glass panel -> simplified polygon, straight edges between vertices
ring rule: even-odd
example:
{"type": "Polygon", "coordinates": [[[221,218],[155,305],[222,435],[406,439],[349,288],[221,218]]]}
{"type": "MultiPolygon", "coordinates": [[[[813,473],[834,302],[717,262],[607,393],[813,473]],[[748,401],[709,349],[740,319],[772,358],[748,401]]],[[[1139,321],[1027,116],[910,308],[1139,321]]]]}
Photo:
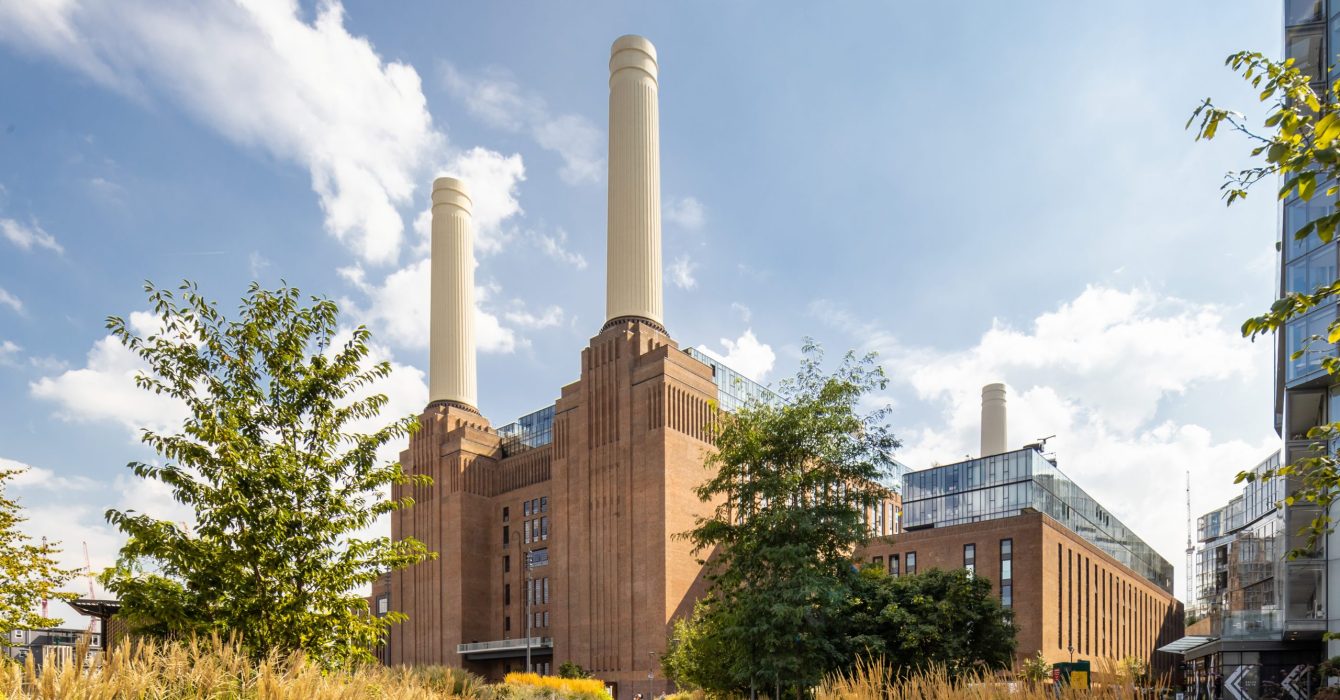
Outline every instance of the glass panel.
{"type": "Polygon", "coordinates": [[[1286,325],[1285,344],[1286,379],[1291,382],[1317,375],[1322,371],[1322,359],[1334,353],[1334,345],[1325,342],[1330,322],[1335,318],[1335,306],[1331,306],[1312,311],[1305,317],[1291,321],[1286,325]],[[1297,359],[1292,356],[1301,351],[1297,359]]]}
{"type": "Polygon", "coordinates": [[[1289,621],[1304,620],[1325,620],[1325,590],[1322,563],[1293,564],[1287,566],[1286,617],[1289,621]]]}
{"type": "Polygon", "coordinates": [[[1337,276],[1336,247],[1328,246],[1287,264],[1285,291],[1293,293],[1311,293],[1319,287],[1334,282],[1337,276]]]}
{"type": "Polygon", "coordinates": [[[1319,188],[1320,192],[1310,200],[1305,201],[1295,196],[1286,201],[1284,208],[1283,236],[1285,256],[1290,261],[1320,246],[1321,242],[1317,235],[1311,234],[1301,240],[1295,240],[1295,233],[1304,225],[1309,222],[1334,211],[1333,198],[1324,195],[1325,189],[1319,188]]]}
{"type": "Polygon", "coordinates": [[[1285,25],[1288,26],[1321,20],[1323,11],[1323,0],[1285,0],[1285,25]]]}
{"type": "Polygon", "coordinates": [[[1301,73],[1314,79],[1323,78],[1322,67],[1327,64],[1324,58],[1324,33],[1316,30],[1293,30],[1288,32],[1286,39],[1286,57],[1295,59],[1295,65],[1301,73]]]}

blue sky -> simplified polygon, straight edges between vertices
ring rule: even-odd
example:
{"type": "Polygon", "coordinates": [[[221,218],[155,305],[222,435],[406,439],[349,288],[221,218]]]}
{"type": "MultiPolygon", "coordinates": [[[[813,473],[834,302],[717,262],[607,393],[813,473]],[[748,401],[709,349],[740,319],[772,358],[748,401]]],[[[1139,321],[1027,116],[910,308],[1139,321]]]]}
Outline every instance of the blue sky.
{"type": "Polygon", "coordinates": [[[162,490],[134,481],[123,464],[152,456],[136,443],[136,426],[170,424],[177,409],[138,395],[129,381],[136,364],[106,336],[103,317],[145,311],[141,282],[192,279],[229,307],[252,279],[341,299],[348,323],[367,322],[397,373],[384,387],[402,413],[422,408],[427,363],[423,215],[434,175],[465,175],[477,191],[481,409],[497,425],[549,403],[578,373],[578,353],[603,322],[607,61],[610,42],[625,32],[648,35],[660,52],[667,326],[681,345],[702,345],[767,383],[792,371],[803,336],[817,337],[830,351],[878,350],[893,381],[887,394],[906,462],[918,468],[976,452],[978,389],[989,380],[1009,383],[1012,444],[1051,434],[1062,467],[1178,566],[1181,591],[1185,471],[1192,471],[1198,514],[1232,495],[1231,476],[1273,450],[1269,348],[1241,340],[1235,327],[1273,297],[1275,204],[1262,195],[1226,211],[1217,198],[1222,172],[1245,164],[1244,143],[1194,143],[1182,124],[1199,99],[1212,94],[1251,113],[1252,94],[1221,65],[1233,50],[1281,51],[1277,3],[1243,2],[789,4],[754,2],[648,4],[279,2],[204,0],[191,8],[142,1],[74,0],[0,7],[0,459],[33,467],[17,490],[33,513],[30,531],[62,540],[73,563],[88,541],[95,567],[114,559],[118,539],[100,520],[107,506],[135,507],[182,519],[162,490]]]}

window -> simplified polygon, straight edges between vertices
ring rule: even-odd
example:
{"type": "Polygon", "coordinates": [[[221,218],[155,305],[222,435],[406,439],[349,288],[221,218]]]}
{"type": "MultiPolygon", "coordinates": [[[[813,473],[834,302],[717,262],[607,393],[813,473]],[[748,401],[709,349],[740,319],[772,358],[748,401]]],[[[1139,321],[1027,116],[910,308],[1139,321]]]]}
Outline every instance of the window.
{"type": "Polygon", "coordinates": [[[510,572],[510,555],[503,555],[503,572],[506,573],[510,572]]]}
{"type": "Polygon", "coordinates": [[[507,546],[509,543],[509,526],[504,525],[502,531],[502,540],[503,546],[507,546]]]}
{"type": "Polygon", "coordinates": [[[523,524],[523,543],[527,544],[532,541],[532,525],[534,521],[525,521],[523,524]]]}
{"type": "Polygon", "coordinates": [[[871,561],[877,567],[882,570],[884,567],[883,556],[874,556],[871,561]]]}
{"type": "Polygon", "coordinates": [[[1335,317],[1335,306],[1315,310],[1301,318],[1290,321],[1286,326],[1285,334],[1287,371],[1286,376],[1287,381],[1295,381],[1321,371],[1323,358],[1332,355],[1334,346],[1326,342],[1329,324],[1335,317]],[[1301,353],[1295,360],[1294,353],[1301,353]]]}
{"type": "Polygon", "coordinates": [[[1285,0],[1285,26],[1292,26],[1298,24],[1319,21],[1322,17],[1323,0],[1285,0]]]}
{"type": "Polygon", "coordinates": [[[895,577],[900,575],[900,562],[899,555],[895,554],[891,554],[888,561],[889,565],[889,574],[895,577]]]}
{"type": "Polygon", "coordinates": [[[536,581],[529,579],[526,582],[527,593],[526,602],[530,605],[534,605],[536,601],[535,598],[535,587],[536,581]]]}
{"type": "Polygon", "coordinates": [[[1337,278],[1336,247],[1327,246],[1302,256],[1286,265],[1285,292],[1310,293],[1320,286],[1329,284],[1337,278]]]}
{"type": "Polygon", "coordinates": [[[384,596],[378,597],[377,604],[377,614],[380,616],[386,615],[389,610],[389,596],[384,596]]]}
{"type": "Polygon", "coordinates": [[[1305,30],[1290,30],[1286,32],[1285,47],[1287,57],[1295,60],[1295,66],[1303,75],[1307,76],[1314,82],[1324,77],[1323,67],[1327,65],[1324,55],[1323,41],[1324,32],[1319,29],[1310,28],[1305,30]]]}
{"type": "Polygon", "coordinates": [[[531,503],[528,499],[527,501],[523,501],[523,517],[530,517],[532,513],[531,503]]]}
{"type": "Polygon", "coordinates": [[[548,497],[547,496],[539,498],[540,504],[540,512],[544,513],[548,513],[548,497]]]}
{"type": "Polygon", "coordinates": [[[510,584],[504,584],[504,605],[506,606],[511,604],[510,584]]]}
{"type": "Polygon", "coordinates": [[[545,566],[549,564],[548,551],[546,547],[541,549],[537,549],[530,552],[530,565],[533,567],[545,566]]]}
{"type": "Polygon", "coordinates": [[[971,544],[965,544],[963,548],[964,566],[970,576],[975,575],[975,543],[971,544]]]}
{"type": "Polygon", "coordinates": [[[531,510],[532,514],[539,514],[539,500],[540,499],[536,498],[531,500],[531,510]]]}
{"type": "Polygon", "coordinates": [[[550,615],[549,611],[543,612],[543,617],[544,627],[549,627],[550,623],[550,615]]]}
{"type": "Polygon", "coordinates": [[[510,632],[511,628],[511,620],[510,616],[505,616],[504,621],[504,632],[510,632]]]}
{"type": "Polygon", "coordinates": [[[1319,238],[1314,232],[1299,241],[1294,234],[1304,225],[1334,211],[1334,197],[1325,195],[1325,187],[1318,186],[1318,193],[1307,201],[1295,196],[1287,199],[1284,205],[1282,238],[1285,261],[1290,262],[1323,245],[1319,238]]]}
{"type": "Polygon", "coordinates": [[[504,523],[508,523],[510,518],[509,517],[509,507],[505,506],[502,509],[502,519],[504,523]]]}
{"type": "Polygon", "coordinates": [[[548,604],[550,601],[550,591],[549,578],[544,576],[543,581],[543,603],[548,604]]]}
{"type": "Polygon", "coordinates": [[[541,525],[540,528],[541,539],[547,541],[549,534],[549,522],[547,516],[543,516],[540,520],[541,525]]]}
{"type": "Polygon", "coordinates": [[[906,570],[908,575],[916,575],[916,552],[909,552],[905,554],[906,570]]]}
{"type": "Polygon", "coordinates": [[[1000,541],[1000,589],[1002,606],[1008,608],[1012,607],[1012,539],[1007,538],[1000,541]]]}

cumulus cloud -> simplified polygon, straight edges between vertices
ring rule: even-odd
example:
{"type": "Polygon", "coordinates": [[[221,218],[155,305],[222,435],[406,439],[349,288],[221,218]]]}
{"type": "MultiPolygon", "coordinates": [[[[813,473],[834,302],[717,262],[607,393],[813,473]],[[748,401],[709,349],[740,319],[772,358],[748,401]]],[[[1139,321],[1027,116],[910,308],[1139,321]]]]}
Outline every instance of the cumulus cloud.
{"type": "Polygon", "coordinates": [[[1091,285],[1074,299],[1038,315],[1029,325],[1017,329],[998,320],[967,348],[916,347],[905,345],[885,329],[862,321],[835,304],[818,302],[810,313],[867,340],[901,388],[914,394],[895,431],[905,442],[898,459],[917,468],[958,461],[979,451],[980,387],[999,380],[1008,384],[1009,444],[1015,448],[1053,434],[1047,449],[1057,452],[1060,468],[1180,569],[1185,536],[1185,514],[1182,507],[1150,506],[1151,484],[1180,494],[1188,470],[1204,511],[1223,503],[1237,491],[1231,476],[1256,464],[1278,448],[1278,440],[1268,425],[1253,435],[1216,435],[1204,426],[1169,419],[1162,410],[1171,396],[1216,391],[1216,386],[1251,381],[1262,368],[1255,347],[1243,340],[1218,306],[1161,296],[1147,289],[1122,290],[1091,285]]]}
{"type": "MultiPolygon", "coordinates": [[[[342,268],[339,273],[367,296],[368,303],[361,305],[345,299],[341,305],[400,348],[423,348],[428,346],[431,270],[430,259],[424,258],[390,274],[379,284],[369,283],[362,268],[342,268]]],[[[496,288],[476,287],[475,333],[477,349],[481,352],[512,353],[519,342],[515,332],[503,326],[496,315],[485,310],[480,306],[496,293],[496,288]]]]}
{"type": "MultiPolygon", "coordinates": [[[[439,176],[449,176],[463,180],[469,190],[472,203],[471,215],[474,233],[474,248],[477,255],[485,255],[501,252],[513,235],[503,227],[508,220],[523,213],[518,197],[518,184],[525,180],[525,168],[522,157],[518,154],[508,156],[480,147],[475,147],[452,158],[447,165],[439,168],[439,176]]],[[[415,218],[414,225],[419,241],[414,251],[416,256],[428,255],[431,247],[431,204],[415,218]]]]}
{"type": "MultiPolygon", "coordinates": [[[[146,369],[144,362],[116,338],[109,335],[98,340],[87,354],[85,366],[31,382],[29,386],[32,396],[57,404],[57,417],[74,422],[108,422],[121,425],[137,436],[142,429],[161,431],[179,427],[188,414],[186,407],[176,399],[141,389],[135,385],[135,376],[146,369]]],[[[133,312],[127,321],[134,331],[142,336],[157,332],[160,320],[146,312],[133,312]]]]}
{"type": "Polygon", "coordinates": [[[751,329],[746,329],[740,337],[735,340],[724,338],[719,341],[725,351],[717,351],[707,346],[698,346],[699,350],[756,382],[763,382],[774,367],[776,356],[770,345],[760,342],[751,329]]]}
{"type": "Polygon", "coordinates": [[[669,268],[670,277],[673,283],[682,289],[688,290],[696,287],[697,282],[694,276],[694,272],[697,266],[687,255],[683,255],[672,262],[669,268]]]}
{"type": "Polygon", "coordinates": [[[695,197],[683,197],[668,200],[663,211],[663,215],[666,220],[686,230],[694,231],[702,228],[705,221],[705,215],[703,206],[695,197]]]}
{"type": "Polygon", "coordinates": [[[525,91],[503,70],[491,69],[479,76],[467,75],[451,64],[443,64],[443,81],[448,90],[465,104],[470,113],[492,127],[515,133],[526,133],[543,149],[556,153],[563,162],[558,174],[568,185],[600,181],[604,162],[602,155],[603,133],[591,120],[576,114],[552,115],[544,99],[533,93],[525,91]]]}
{"type": "Polygon", "coordinates": [[[60,62],[103,85],[145,101],[170,100],[229,139],[307,168],[324,214],[327,229],[369,263],[387,263],[397,258],[404,228],[397,207],[410,201],[424,166],[445,148],[445,139],[433,126],[417,72],[405,63],[383,60],[367,39],[348,33],[342,5],[335,0],[320,2],[310,23],[295,0],[272,2],[264,0],[211,0],[187,4],[132,0],[81,0],[43,3],[0,2],[0,41],[41,57],[60,62]]]}
{"type": "Polygon", "coordinates": [[[564,310],[558,306],[550,306],[538,314],[529,311],[517,304],[517,308],[504,312],[504,317],[515,326],[528,329],[539,329],[560,326],[564,320],[564,310]]]}
{"type": "Polygon", "coordinates": [[[19,471],[8,483],[18,489],[39,489],[65,492],[91,490],[97,486],[97,482],[84,476],[60,476],[50,470],[33,466],[16,460],[0,457],[0,471],[19,471]]]}
{"type": "Polygon", "coordinates": [[[35,222],[26,225],[11,219],[0,219],[0,232],[8,241],[22,250],[27,251],[35,247],[45,248],[59,254],[63,254],[63,248],[52,235],[48,233],[35,222]]]}
{"type": "Polygon", "coordinates": [[[6,339],[0,342],[0,365],[13,365],[21,350],[21,347],[12,341],[6,339]]]}

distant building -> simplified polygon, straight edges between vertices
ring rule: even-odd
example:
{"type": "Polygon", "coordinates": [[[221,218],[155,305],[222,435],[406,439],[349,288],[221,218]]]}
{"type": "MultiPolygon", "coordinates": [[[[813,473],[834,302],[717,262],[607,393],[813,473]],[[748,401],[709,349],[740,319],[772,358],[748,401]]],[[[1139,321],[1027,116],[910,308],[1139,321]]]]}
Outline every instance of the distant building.
{"type": "Polygon", "coordinates": [[[47,663],[63,663],[73,660],[75,652],[83,640],[87,637],[88,646],[86,651],[91,654],[100,653],[104,646],[101,631],[95,631],[90,635],[88,629],[70,628],[46,628],[31,630],[15,630],[3,644],[4,653],[11,658],[22,660],[31,657],[38,668],[47,663]]]}
{"type": "Polygon", "coordinates": [[[1156,649],[1183,636],[1183,608],[1173,596],[1173,567],[1102,505],[1062,473],[1038,444],[1004,452],[1004,386],[990,384],[984,392],[984,457],[905,474],[903,490],[903,534],[868,544],[860,555],[898,576],[927,570],[964,568],[990,580],[1003,605],[1014,612],[1018,631],[1017,664],[1041,651],[1049,662],[1089,659],[1099,674],[1128,656],[1144,659],[1159,676],[1172,670],[1177,659],[1156,649]]]}

